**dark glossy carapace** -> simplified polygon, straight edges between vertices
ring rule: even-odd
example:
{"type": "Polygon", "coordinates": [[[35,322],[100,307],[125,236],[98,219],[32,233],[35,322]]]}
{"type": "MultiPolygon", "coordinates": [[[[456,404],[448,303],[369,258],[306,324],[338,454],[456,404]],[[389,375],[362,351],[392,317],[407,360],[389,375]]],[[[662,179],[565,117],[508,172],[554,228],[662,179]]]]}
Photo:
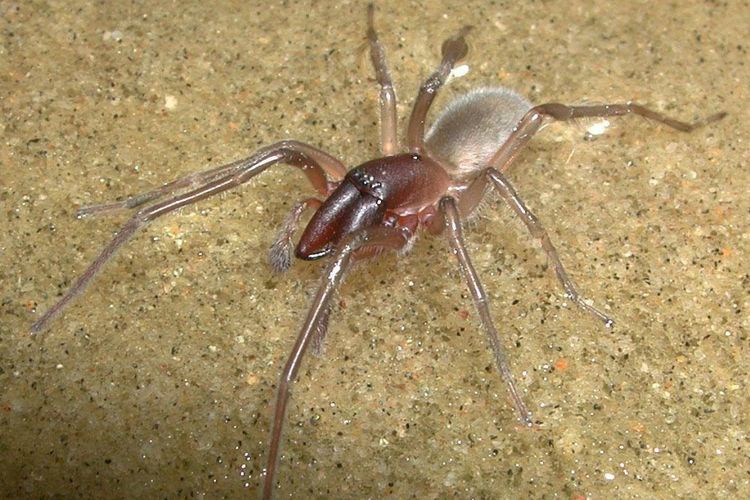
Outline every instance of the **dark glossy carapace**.
{"type": "Polygon", "coordinates": [[[435,161],[425,155],[407,153],[372,160],[362,164],[348,172],[345,178],[314,214],[305,229],[295,250],[296,257],[310,261],[326,256],[334,250],[342,238],[359,230],[381,224],[388,215],[401,216],[416,214],[426,207],[435,204],[446,191],[451,180],[447,172],[435,161]]]}

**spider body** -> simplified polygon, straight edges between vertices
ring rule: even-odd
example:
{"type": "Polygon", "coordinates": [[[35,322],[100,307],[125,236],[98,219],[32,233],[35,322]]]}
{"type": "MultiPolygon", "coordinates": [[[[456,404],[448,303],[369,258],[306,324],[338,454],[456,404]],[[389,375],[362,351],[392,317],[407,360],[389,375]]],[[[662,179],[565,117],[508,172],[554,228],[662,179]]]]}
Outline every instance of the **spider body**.
{"type": "Polygon", "coordinates": [[[446,192],[451,184],[450,176],[437,162],[426,156],[413,153],[406,153],[371,160],[349,171],[343,180],[317,210],[303,232],[295,251],[297,257],[307,260],[314,260],[331,254],[346,235],[380,225],[391,227],[401,226],[406,227],[412,232],[417,228],[415,216],[428,215],[446,192]]]}
{"type": "Polygon", "coordinates": [[[270,263],[278,272],[290,268],[292,253],[307,261],[329,256],[330,260],[279,380],[262,495],[269,499],[274,489],[285,413],[292,385],[309,345],[319,345],[326,333],[333,296],[353,261],[370,257],[388,249],[399,250],[408,249],[420,225],[433,234],[445,233],[470,291],[497,368],[505,382],[520,422],[532,426],[531,415],[517,390],[489,309],[489,302],[464,244],[461,225],[492,188],[509,206],[541,245],[559,282],[570,300],[609,327],[613,320],[583,299],[568,275],[546,231],[503,174],[546,120],[571,120],[582,117],[602,117],[637,114],[681,131],[690,131],[725,116],[720,112],[694,123],[681,122],[634,103],[570,107],[556,102],[534,106],[516,92],[501,88],[479,89],[455,100],[437,119],[426,135],[425,120],[435,96],[456,63],[466,55],[468,26],[442,44],[442,61],[434,73],[424,81],[415,101],[406,132],[406,152],[399,152],[396,128],[396,100],[383,49],[374,30],[373,5],[369,6],[367,37],[380,92],[382,157],[365,162],[348,172],[341,161],[318,148],[289,139],[265,147],[246,159],[182,177],[153,190],[122,201],[79,209],[80,216],[140,207],[64,295],[31,326],[31,334],[39,334],[89,283],[125,242],[154,219],[243,184],[271,166],[284,163],[300,168],[321,198],[305,199],[294,206],[271,248],[270,263]],[[293,239],[304,211],[316,210],[294,248],[293,239]]]}
{"type": "MultiPolygon", "coordinates": [[[[425,138],[425,146],[422,153],[404,153],[370,160],[352,169],[315,212],[300,238],[295,251],[296,257],[306,260],[314,260],[331,254],[345,235],[379,225],[406,227],[413,234],[421,223],[434,235],[443,231],[443,223],[433,223],[441,197],[450,194],[459,198],[477,177],[512,132],[514,127],[532,107],[528,101],[510,89],[502,88],[478,89],[456,99],[438,116],[425,138]]],[[[466,212],[471,212],[476,204],[466,206],[466,212]]],[[[484,192],[467,195],[481,196],[484,192]]]]}

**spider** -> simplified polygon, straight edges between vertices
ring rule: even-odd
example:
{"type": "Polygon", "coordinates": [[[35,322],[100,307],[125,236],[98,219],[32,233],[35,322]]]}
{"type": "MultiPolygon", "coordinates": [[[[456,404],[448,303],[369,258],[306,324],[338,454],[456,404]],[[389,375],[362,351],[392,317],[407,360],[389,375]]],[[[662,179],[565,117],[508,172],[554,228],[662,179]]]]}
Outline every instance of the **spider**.
{"type": "Polygon", "coordinates": [[[442,60],[434,73],[421,84],[406,130],[406,152],[398,152],[396,98],[384,51],[374,27],[374,6],[367,6],[367,37],[371,59],[380,91],[381,144],[382,156],[348,170],[342,162],[316,147],[293,140],[284,140],[261,149],[251,156],[216,168],[191,174],[122,201],[85,207],[78,210],[77,217],[140,207],[64,295],[31,326],[31,334],[40,334],[76,296],[80,295],[117,250],[139,230],[154,219],[243,184],[273,165],[287,164],[300,168],[319,195],[296,203],[284,223],[269,253],[270,264],[276,272],[288,271],[294,257],[307,260],[331,258],[279,380],[263,486],[263,498],[270,498],[274,489],[284,420],[291,387],[309,345],[319,352],[327,330],[332,299],[351,264],[389,250],[408,251],[420,226],[433,235],[446,234],[472,297],[494,358],[521,424],[532,426],[532,415],[518,392],[490,311],[489,302],[465,246],[461,223],[473,214],[490,189],[501,196],[541,245],[566,296],[584,311],[611,328],[613,319],[583,299],[566,271],[545,228],[520,197],[504,173],[546,120],[569,121],[585,117],[606,117],[635,114],[686,133],[726,116],[723,111],[691,124],[676,120],[635,103],[576,106],[550,103],[535,106],[513,90],[505,88],[480,88],[452,101],[425,133],[426,117],[436,95],[456,65],[469,51],[465,39],[471,28],[467,25],[442,44],[442,60]],[[295,247],[293,240],[304,213],[314,210],[295,247]]]}

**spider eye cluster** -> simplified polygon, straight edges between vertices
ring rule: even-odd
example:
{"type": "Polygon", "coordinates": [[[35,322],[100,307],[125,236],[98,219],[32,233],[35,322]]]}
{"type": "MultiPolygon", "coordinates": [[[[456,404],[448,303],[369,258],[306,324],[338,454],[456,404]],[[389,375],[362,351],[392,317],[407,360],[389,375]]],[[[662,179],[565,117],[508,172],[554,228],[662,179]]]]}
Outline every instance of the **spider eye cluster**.
{"type": "Polygon", "coordinates": [[[376,180],[374,176],[367,173],[362,169],[357,168],[351,171],[348,175],[349,181],[362,193],[367,194],[376,198],[382,202],[384,193],[382,189],[383,185],[382,182],[376,180]]]}

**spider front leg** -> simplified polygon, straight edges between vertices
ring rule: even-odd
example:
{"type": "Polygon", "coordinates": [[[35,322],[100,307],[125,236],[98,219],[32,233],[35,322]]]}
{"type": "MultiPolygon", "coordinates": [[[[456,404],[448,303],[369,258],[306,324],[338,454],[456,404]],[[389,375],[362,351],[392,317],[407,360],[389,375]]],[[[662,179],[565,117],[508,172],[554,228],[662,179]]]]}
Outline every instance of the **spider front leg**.
{"type": "MultiPolygon", "coordinates": [[[[31,334],[40,333],[74,298],[84,291],[91,281],[122,245],[130,239],[136,231],[156,218],[245,183],[274,164],[287,163],[300,168],[314,187],[323,194],[327,194],[331,188],[324,174],[324,170],[329,172],[337,182],[345,175],[345,169],[340,162],[317,148],[295,141],[282,141],[261,150],[247,159],[205,172],[210,180],[190,191],[144,208],[135,213],[58,302],[43,314],[31,327],[31,334]],[[214,173],[220,171],[224,174],[217,177],[214,173]]],[[[164,193],[170,193],[177,189],[180,180],[165,185],[164,193]]]]}
{"type": "Polygon", "coordinates": [[[528,143],[536,132],[540,129],[546,117],[561,121],[567,121],[585,117],[607,117],[634,114],[663,124],[683,132],[689,132],[721,119],[725,117],[727,113],[722,111],[692,123],[679,121],[635,103],[595,105],[589,106],[569,106],[558,103],[548,103],[533,107],[522,119],[502,146],[488,163],[503,173],[510,166],[517,155],[528,143]]]}
{"type": "MultiPolygon", "coordinates": [[[[250,157],[204,171],[192,173],[165,184],[153,190],[135,195],[119,202],[98,204],[79,208],[76,215],[80,218],[99,213],[135,208],[146,203],[163,197],[182,189],[193,189],[219,178],[242,170],[253,157],[250,157]]],[[[298,151],[297,165],[305,171],[305,165],[298,163],[307,161],[316,166],[316,171],[306,172],[309,180],[315,189],[325,195],[330,189],[324,176],[320,176],[320,168],[335,180],[340,180],[346,173],[346,167],[336,158],[319,149],[301,142],[287,139],[266,148],[282,148],[298,151]]],[[[291,157],[290,164],[296,159],[291,157]]]]}
{"type": "Polygon", "coordinates": [[[422,85],[414,104],[407,130],[407,143],[410,151],[414,153],[420,153],[424,146],[425,120],[430,107],[438,91],[444,84],[448,76],[457,62],[467,55],[468,49],[465,39],[466,34],[471,30],[471,26],[464,26],[455,36],[444,41],[442,45],[442,60],[438,68],[422,85]]]}
{"type": "Polygon", "coordinates": [[[331,301],[352,261],[353,254],[358,250],[374,247],[398,250],[404,247],[413,235],[408,229],[379,226],[357,232],[347,237],[340,245],[322,277],[318,290],[309,309],[308,314],[285,365],[280,378],[273,418],[273,423],[263,486],[262,499],[270,499],[275,485],[275,477],[279,459],[280,445],[285,415],[292,385],[301,365],[302,359],[309,345],[321,336],[321,326],[327,323],[331,305],[331,301]]]}
{"type": "Polygon", "coordinates": [[[195,188],[199,186],[235,170],[245,160],[240,160],[234,162],[201,172],[195,172],[165,184],[153,190],[138,194],[121,201],[91,205],[79,208],[76,213],[76,218],[81,218],[106,212],[118,211],[124,209],[132,209],[181,189],[186,188],[195,188]]]}
{"type": "Polygon", "coordinates": [[[497,367],[507,387],[520,420],[526,426],[532,426],[532,416],[520,395],[517,389],[503,348],[489,310],[489,300],[482,286],[478,275],[472,264],[463,239],[459,211],[455,201],[452,197],[447,196],[441,199],[439,207],[445,223],[453,252],[456,256],[463,275],[466,280],[495,359],[497,367]]]}
{"type": "Polygon", "coordinates": [[[368,42],[370,47],[370,55],[380,89],[381,133],[381,149],[384,156],[388,156],[396,154],[398,146],[397,135],[397,121],[396,96],[391,77],[386,62],[385,53],[374,27],[374,4],[368,4],[367,19],[368,24],[367,33],[368,42]]]}

